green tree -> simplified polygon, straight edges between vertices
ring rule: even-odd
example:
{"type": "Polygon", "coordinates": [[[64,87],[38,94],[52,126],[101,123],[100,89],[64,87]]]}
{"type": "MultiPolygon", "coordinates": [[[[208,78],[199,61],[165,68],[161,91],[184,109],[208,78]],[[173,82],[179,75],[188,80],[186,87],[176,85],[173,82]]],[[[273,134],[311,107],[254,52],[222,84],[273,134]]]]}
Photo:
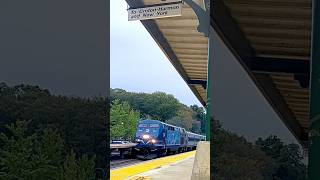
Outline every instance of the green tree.
{"type": "Polygon", "coordinates": [[[95,160],[94,162],[95,157],[92,157],[91,159],[86,155],[82,155],[82,156],[78,161],[78,180],[87,180],[94,179],[95,175],[94,173],[95,171],[95,160]]]}
{"type": "MultiPolygon", "coordinates": [[[[29,127],[26,133],[29,136],[33,134],[40,135],[45,128],[55,129],[63,140],[66,150],[70,151],[72,148],[77,155],[88,154],[89,157],[96,155],[96,166],[102,168],[106,168],[105,148],[107,145],[107,136],[106,129],[107,125],[106,116],[107,102],[105,97],[93,97],[87,98],[60,96],[52,95],[48,90],[35,86],[27,85],[23,84],[10,87],[4,83],[0,83],[0,132],[9,135],[10,133],[6,126],[16,122],[17,119],[21,119],[30,121],[29,127]]],[[[0,148],[2,148],[2,144],[0,144],[0,148]]]]}
{"type": "Polygon", "coordinates": [[[264,139],[260,138],[256,141],[256,145],[263,151],[267,154],[266,155],[272,158],[276,164],[276,169],[277,167],[276,173],[275,171],[274,176],[279,178],[283,180],[302,180],[306,179],[306,167],[304,163],[302,162],[303,158],[302,153],[300,150],[300,147],[296,144],[286,144],[279,138],[276,136],[272,135],[264,139]]]}
{"type": "Polygon", "coordinates": [[[219,180],[231,180],[235,179],[240,180],[271,180],[274,169],[274,165],[272,159],[265,154],[262,150],[253,144],[249,142],[243,137],[237,135],[229,131],[224,130],[218,120],[214,120],[213,127],[213,131],[216,132],[212,142],[214,148],[211,148],[213,156],[211,156],[212,160],[211,166],[215,169],[215,173],[212,173],[212,178],[219,180]]]}
{"type": "Polygon", "coordinates": [[[191,131],[192,129],[193,121],[192,117],[193,113],[192,110],[188,109],[186,106],[182,106],[178,111],[176,116],[175,116],[167,121],[166,122],[166,123],[171,124],[176,126],[185,128],[187,131],[191,131]]]}
{"type": "Polygon", "coordinates": [[[4,134],[1,134],[1,140],[3,144],[3,148],[0,151],[1,157],[0,159],[1,175],[0,174],[1,179],[57,179],[59,174],[59,169],[57,166],[60,161],[61,155],[61,150],[59,153],[60,148],[56,148],[62,144],[60,144],[61,140],[58,136],[52,134],[46,133],[50,131],[48,131],[43,135],[43,139],[39,141],[37,136],[34,134],[30,136],[26,135],[27,127],[27,121],[17,121],[16,125],[13,124],[7,127],[12,136],[8,136],[4,134]],[[53,146],[48,147],[46,141],[48,138],[54,141],[49,143],[53,146]],[[59,151],[54,152],[47,150],[51,148],[59,151]]]}
{"type": "Polygon", "coordinates": [[[64,150],[64,145],[63,141],[56,130],[49,129],[45,129],[43,132],[43,134],[40,139],[41,140],[41,144],[37,147],[40,147],[42,152],[45,154],[50,161],[50,165],[51,164],[57,167],[61,165],[63,163],[64,159],[63,157],[65,153],[64,150]]]}
{"type": "Polygon", "coordinates": [[[13,180],[70,180],[75,179],[86,180],[94,178],[94,156],[90,159],[84,154],[81,159],[77,160],[74,152],[72,151],[65,159],[64,145],[63,141],[57,133],[56,131],[49,129],[45,129],[42,133],[29,135],[27,134],[29,122],[23,121],[17,121],[16,123],[7,126],[8,134],[1,133],[1,144],[3,145],[0,151],[0,179],[13,180]]]}
{"type": "Polygon", "coordinates": [[[203,107],[199,107],[198,105],[191,105],[190,108],[194,111],[193,116],[194,121],[195,119],[194,125],[195,127],[194,128],[195,130],[198,129],[199,123],[201,127],[200,128],[200,132],[198,133],[202,132],[200,133],[205,133],[205,127],[206,115],[205,111],[203,107]]]}
{"type": "Polygon", "coordinates": [[[119,89],[110,89],[110,92],[111,100],[115,100],[117,99],[123,102],[124,101],[128,102],[133,109],[138,111],[141,113],[141,117],[144,118],[148,118],[155,119],[163,121],[165,121],[174,117],[182,104],[173,96],[162,92],[157,92],[150,94],[144,93],[140,93],[126,92],[125,90],[119,89]]]}
{"type": "Polygon", "coordinates": [[[84,155],[78,160],[76,158],[76,154],[72,151],[67,155],[66,160],[64,163],[63,176],[63,180],[87,180],[94,179],[94,158],[90,159],[89,160],[88,156],[84,155]]]}
{"type": "Polygon", "coordinates": [[[180,105],[179,101],[172,95],[169,95],[165,93],[161,92],[155,92],[157,93],[152,93],[148,98],[147,100],[148,104],[152,107],[150,111],[150,113],[154,118],[164,122],[166,120],[170,119],[176,115],[180,105]]]}
{"type": "Polygon", "coordinates": [[[265,139],[259,138],[255,144],[250,143],[244,138],[223,129],[219,122],[214,128],[215,135],[213,143],[215,148],[213,149],[216,156],[210,157],[215,159],[212,165],[216,170],[214,179],[235,179],[239,180],[256,179],[267,179],[296,180],[304,180],[306,176],[306,168],[302,161],[302,157],[298,145],[294,144],[284,144],[277,136],[270,136],[265,139]]]}
{"type": "Polygon", "coordinates": [[[201,131],[201,122],[193,119],[192,122],[192,126],[191,131],[195,133],[201,134],[205,133],[201,131]]]}
{"type": "Polygon", "coordinates": [[[114,100],[112,103],[110,113],[110,135],[111,139],[120,139],[131,140],[134,136],[136,130],[136,126],[140,116],[139,112],[132,110],[128,102],[121,102],[118,100],[114,100]]]}
{"type": "Polygon", "coordinates": [[[66,158],[66,161],[64,163],[63,175],[63,179],[68,180],[77,180],[78,176],[78,170],[79,168],[76,160],[75,153],[72,151],[71,151],[66,158]]]}

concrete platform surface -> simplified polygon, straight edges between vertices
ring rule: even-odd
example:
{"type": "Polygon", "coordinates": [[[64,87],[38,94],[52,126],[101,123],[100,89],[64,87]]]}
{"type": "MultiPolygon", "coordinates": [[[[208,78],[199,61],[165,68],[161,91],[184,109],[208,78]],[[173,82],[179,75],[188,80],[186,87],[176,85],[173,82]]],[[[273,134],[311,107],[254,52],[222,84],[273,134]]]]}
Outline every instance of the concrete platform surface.
{"type": "Polygon", "coordinates": [[[191,178],[194,160],[194,156],[193,156],[165,166],[159,167],[161,168],[156,169],[143,173],[137,175],[126,179],[129,180],[190,180],[191,178]]]}
{"type": "MultiPolygon", "coordinates": [[[[152,179],[157,178],[151,173],[154,173],[158,172],[157,170],[161,171],[166,169],[165,173],[159,172],[159,173],[164,175],[169,172],[166,171],[173,171],[175,175],[179,172],[183,175],[187,175],[187,179],[182,180],[186,180],[190,179],[192,171],[193,166],[193,162],[196,152],[197,151],[190,151],[192,152],[188,152],[170,156],[159,158],[152,160],[140,163],[130,166],[112,170],[110,172],[110,179],[113,180],[125,180],[123,179],[143,180],[152,179]],[[150,177],[146,176],[144,178],[143,173],[150,173],[150,177]],[[186,170],[189,173],[191,174],[186,174],[186,170]],[[184,169],[179,169],[180,167],[184,169]],[[166,167],[170,167],[171,168],[166,168],[166,167]]],[[[167,177],[159,176],[164,180],[168,180],[168,178],[167,177]]]]}

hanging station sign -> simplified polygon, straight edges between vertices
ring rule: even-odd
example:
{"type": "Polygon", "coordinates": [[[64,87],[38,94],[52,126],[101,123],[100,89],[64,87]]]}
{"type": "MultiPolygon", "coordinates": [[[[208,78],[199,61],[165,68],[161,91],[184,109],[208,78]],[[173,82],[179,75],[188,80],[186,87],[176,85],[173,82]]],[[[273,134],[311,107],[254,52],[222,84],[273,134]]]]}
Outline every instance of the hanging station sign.
{"type": "Polygon", "coordinates": [[[172,17],[177,16],[181,16],[182,12],[182,1],[177,1],[179,2],[176,2],[168,4],[159,4],[141,8],[132,8],[128,9],[128,19],[129,21],[140,20],[152,19],[161,18],[172,17]]]}

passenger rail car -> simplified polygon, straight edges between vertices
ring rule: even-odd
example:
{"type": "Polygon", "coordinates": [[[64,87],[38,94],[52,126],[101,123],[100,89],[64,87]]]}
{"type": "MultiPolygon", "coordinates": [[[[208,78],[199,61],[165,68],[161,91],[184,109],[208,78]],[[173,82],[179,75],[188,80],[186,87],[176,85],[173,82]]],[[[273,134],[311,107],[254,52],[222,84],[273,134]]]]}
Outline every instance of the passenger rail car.
{"type": "Polygon", "coordinates": [[[206,137],[201,135],[190,132],[186,132],[187,140],[188,138],[187,146],[187,150],[195,150],[198,142],[201,141],[205,141],[206,139],[206,137]]]}
{"type": "Polygon", "coordinates": [[[190,132],[188,132],[183,128],[164,123],[160,121],[156,120],[152,120],[146,119],[148,120],[141,120],[137,125],[137,129],[134,142],[137,143],[135,148],[135,152],[138,158],[147,159],[152,159],[152,158],[164,156],[170,153],[176,153],[188,151],[196,148],[197,142],[205,140],[205,136],[204,136],[190,132]]]}

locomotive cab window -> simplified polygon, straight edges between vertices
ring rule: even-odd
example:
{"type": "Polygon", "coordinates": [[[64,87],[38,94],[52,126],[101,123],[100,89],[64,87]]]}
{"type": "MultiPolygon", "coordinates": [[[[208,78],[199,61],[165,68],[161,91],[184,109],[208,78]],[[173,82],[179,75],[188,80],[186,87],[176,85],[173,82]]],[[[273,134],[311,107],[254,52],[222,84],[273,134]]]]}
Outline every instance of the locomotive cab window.
{"type": "Polygon", "coordinates": [[[145,131],[148,126],[148,124],[139,124],[137,130],[138,128],[138,132],[141,132],[145,131]]]}
{"type": "Polygon", "coordinates": [[[145,128],[149,126],[146,124],[139,124],[138,127],[145,128]]]}
{"type": "Polygon", "coordinates": [[[159,124],[150,124],[150,128],[159,128],[159,124]]]}

